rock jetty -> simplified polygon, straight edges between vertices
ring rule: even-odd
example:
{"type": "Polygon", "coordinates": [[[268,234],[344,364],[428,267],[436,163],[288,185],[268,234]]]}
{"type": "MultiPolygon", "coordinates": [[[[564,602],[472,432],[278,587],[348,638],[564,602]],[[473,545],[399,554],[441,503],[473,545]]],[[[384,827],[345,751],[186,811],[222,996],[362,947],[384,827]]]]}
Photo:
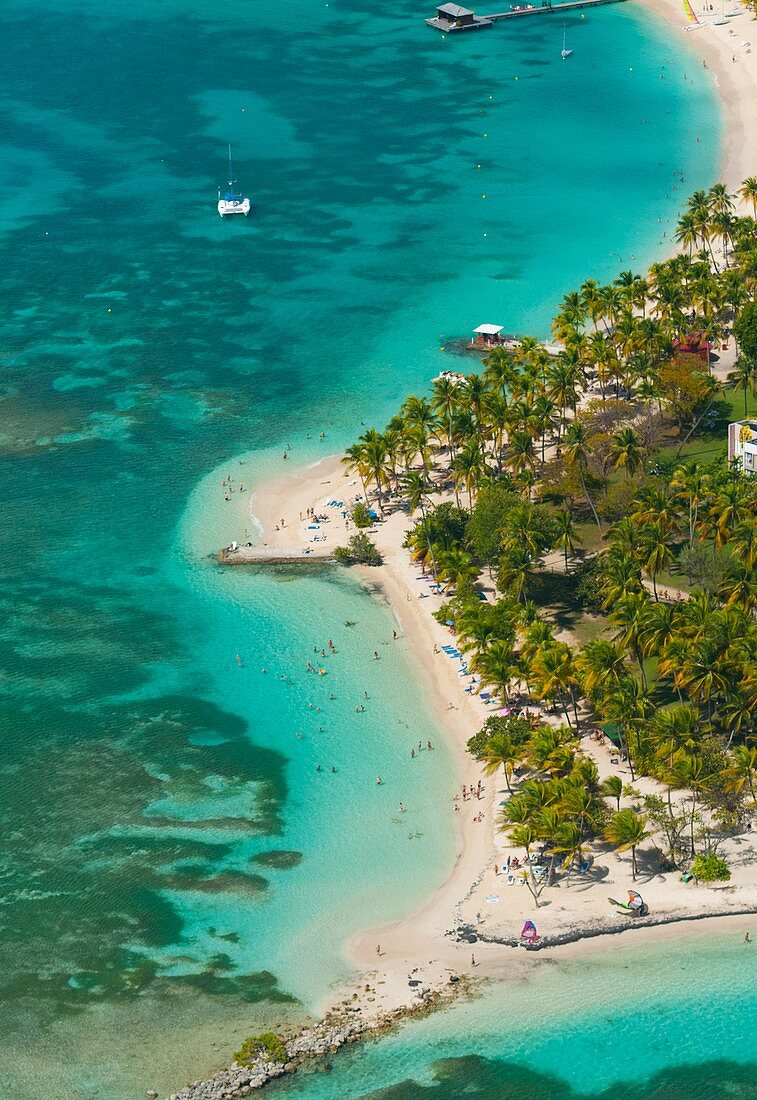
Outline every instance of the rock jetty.
{"type": "Polygon", "coordinates": [[[242,1066],[236,1063],[205,1080],[196,1081],[170,1096],[169,1100],[225,1100],[249,1095],[275,1078],[295,1072],[303,1064],[319,1060],[335,1053],[345,1044],[377,1037],[391,1030],[405,1019],[425,1015],[447,1003],[471,987],[469,981],[456,975],[451,977],[449,986],[443,988],[418,990],[416,1003],[370,1017],[359,1003],[344,1004],[331,1012],[319,1023],[288,1035],[280,1035],[287,1052],[287,1062],[270,1062],[263,1053],[248,1065],[242,1066]]]}

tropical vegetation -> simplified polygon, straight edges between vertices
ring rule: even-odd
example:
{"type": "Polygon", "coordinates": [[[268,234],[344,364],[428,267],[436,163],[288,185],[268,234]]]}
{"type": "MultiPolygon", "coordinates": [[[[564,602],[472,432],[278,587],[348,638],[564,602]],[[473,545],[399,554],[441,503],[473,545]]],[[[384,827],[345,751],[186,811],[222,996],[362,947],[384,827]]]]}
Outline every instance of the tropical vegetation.
{"type": "Polygon", "coordinates": [[[347,450],[343,462],[362,479],[366,501],[381,514],[404,507],[412,520],[405,545],[422,568],[432,573],[447,597],[438,617],[453,626],[477,690],[489,689],[505,710],[539,707],[539,719],[491,719],[469,747],[489,772],[501,774],[509,793],[500,822],[516,845],[550,854],[550,874],[582,864],[587,841],[599,838],[627,856],[635,876],[639,846],[652,836],[661,861],[676,867],[700,856],[716,859],[724,838],[740,830],[757,808],[757,480],[743,477],[719,454],[704,460],[690,453],[701,433],[734,417],[728,400],[748,403],[757,379],[757,188],[747,179],[739,196],[753,211],[737,216],[735,198],[720,184],[692,195],[676,229],[682,253],[652,265],[646,276],[627,270],[606,286],[589,279],[564,297],[553,325],[557,355],[529,336],[512,348],[491,347],[479,372],[440,375],[427,396],[409,396],[383,431],[368,430],[347,450]],[[581,738],[600,725],[611,734],[635,776],[653,777],[661,794],[642,796],[613,776],[602,783],[581,738]],[[591,620],[594,634],[582,643],[560,631],[554,606],[559,602],[591,620]],[[738,339],[734,370],[727,381],[715,378],[713,352],[738,339]]]}

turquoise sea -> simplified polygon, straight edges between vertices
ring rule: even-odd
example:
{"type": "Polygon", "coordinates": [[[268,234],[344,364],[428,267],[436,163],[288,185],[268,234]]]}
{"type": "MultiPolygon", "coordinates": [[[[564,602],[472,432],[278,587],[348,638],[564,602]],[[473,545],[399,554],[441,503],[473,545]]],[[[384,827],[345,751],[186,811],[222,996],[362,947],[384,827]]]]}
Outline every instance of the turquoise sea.
{"type": "Polygon", "coordinates": [[[354,1047],[334,1059],[331,1073],[315,1072],[270,1088],[274,1100],[452,1100],[469,1096],[479,1100],[571,1100],[582,1096],[610,1100],[752,1100],[757,1094],[757,958],[741,933],[725,930],[714,922],[704,938],[680,930],[667,942],[644,946],[616,946],[580,960],[547,963],[524,978],[516,976],[487,989],[475,1001],[458,1004],[427,1019],[414,1021],[386,1040],[354,1047]]]}
{"type": "Polygon", "coordinates": [[[665,32],[629,3],[567,20],[573,59],[559,62],[562,28],[548,18],[455,41],[427,30],[418,3],[227,4],[186,0],[6,0],[1,17],[6,63],[0,76],[0,298],[3,307],[0,352],[0,826],[0,1092],[17,1100],[126,1100],[153,1086],[165,1092],[223,1063],[251,1026],[310,1010],[325,990],[350,976],[341,948],[354,929],[408,912],[446,877],[455,845],[447,807],[455,776],[385,607],[344,573],[301,577],[219,572],[214,551],[243,524],[250,493],[291,444],[295,463],[332,453],[453,360],[439,348],[486,319],[544,335],[559,296],[589,274],[602,279],[661,254],[683,196],[717,178],[721,124],[708,74],[672,54],[665,32]],[[231,140],[242,185],[253,197],[254,217],[223,224],[214,209],[231,140]],[[337,648],[322,679],[307,675],[305,663],[330,638],[337,648]],[[226,504],[219,485],[228,472],[246,491],[226,504]],[[410,764],[408,746],[420,738],[436,745],[410,764]]]}

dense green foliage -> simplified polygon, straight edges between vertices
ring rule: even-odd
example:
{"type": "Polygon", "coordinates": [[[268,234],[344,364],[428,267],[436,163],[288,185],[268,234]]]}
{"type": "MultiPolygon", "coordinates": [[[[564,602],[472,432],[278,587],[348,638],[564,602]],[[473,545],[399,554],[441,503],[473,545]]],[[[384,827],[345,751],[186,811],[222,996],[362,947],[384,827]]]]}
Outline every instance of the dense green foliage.
{"type": "Polygon", "coordinates": [[[381,565],[383,559],[374,542],[363,533],[359,533],[350,537],[347,547],[337,547],[334,551],[334,557],[337,562],[348,565],[359,564],[375,566],[381,565]]]}
{"type": "Polygon", "coordinates": [[[728,881],[731,877],[725,860],[714,855],[700,853],[694,859],[691,866],[691,871],[697,879],[703,882],[728,881]]]}
{"type": "MultiPolygon", "coordinates": [[[[448,595],[436,618],[451,623],[476,684],[499,697],[500,707],[537,706],[565,723],[558,729],[539,720],[492,718],[467,746],[486,770],[520,782],[503,810],[502,825],[520,847],[537,846],[550,857],[550,873],[579,859],[588,837],[601,837],[637,864],[637,847],[651,834],[664,839],[658,859],[677,866],[699,855],[716,858],[721,841],[740,830],[757,805],[757,479],[742,478],[719,457],[705,464],[682,456],[682,448],[713,412],[722,393],[710,370],[711,344],[735,332],[740,338],[740,366],[729,381],[746,395],[756,376],[749,364],[757,286],[757,220],[735,216],[732,197],[718,185],[691,197],[676,234],[686,253],[654,265],[645,277],[625,270],[607,287],[590,280],[565,296],[552,328],[563,349],[551,357],[538,341],[526,337],[514,351],[496,346],[484,358],[482,373],[436,378],[430,398],[410,396],[383,433],[371,430],[349,449],[344,460],[372,489],[379,510],[400,499],[414,520],[404,542],[424,570],[430,570],[448,595]],[[611,728],[632,773],[653,776],[667,796],[640,797],[613,777],[600,787],[592,760],[582,753],[577,736],[598,724],[611,728]],[[562,641],[553,603],[597,616],[588,642],[562,641]],[[494,585],[494,597],[480,600],[480,588],[494,585]]],[[[757,204],[757,186],[746,180],[741,197],[757,204]]]]}
{"type": "Polygon", "coordinates": [[[752,364],[757,364],[757,303],[752,302],[745,304],[734,324],[734,335],[737,341],[742,355],[752,364]]]}
{"type": "Polygon", "coordinates": [[[240,1065],[250,1065],[258,1058],[262,1056],[268,1061],[285,1064],[288,1060],[287,1048],[281,1038],[273,1032],[268,1032],[255,1036],[251,1036],[244,1040],[240,1048],[234,1055],[235,1061],[240,1065]]]}
{"type": "Polygon", "coordinates": [[[364,528],[368,528],[372,526],[374,522],[369,508],[366,504],[358,502],[352,510],[351,517],[356,527],[360,529],[364,528]]]}

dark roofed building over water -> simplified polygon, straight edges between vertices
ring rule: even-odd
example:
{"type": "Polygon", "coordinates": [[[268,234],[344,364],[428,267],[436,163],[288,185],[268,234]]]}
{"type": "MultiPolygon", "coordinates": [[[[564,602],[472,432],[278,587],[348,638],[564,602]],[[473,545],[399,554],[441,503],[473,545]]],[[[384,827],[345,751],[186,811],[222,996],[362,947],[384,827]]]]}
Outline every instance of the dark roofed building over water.
{"type": "Polygon", "coordinates": [[[437,14],[435,18],[425,20],[428,25],[442,31],[450,33],[460,31],[482,29],[493,25],[491,20],[485,17],[476,16],[473,11],[453,3],[447,3],[437,8],[437,14]]]}

